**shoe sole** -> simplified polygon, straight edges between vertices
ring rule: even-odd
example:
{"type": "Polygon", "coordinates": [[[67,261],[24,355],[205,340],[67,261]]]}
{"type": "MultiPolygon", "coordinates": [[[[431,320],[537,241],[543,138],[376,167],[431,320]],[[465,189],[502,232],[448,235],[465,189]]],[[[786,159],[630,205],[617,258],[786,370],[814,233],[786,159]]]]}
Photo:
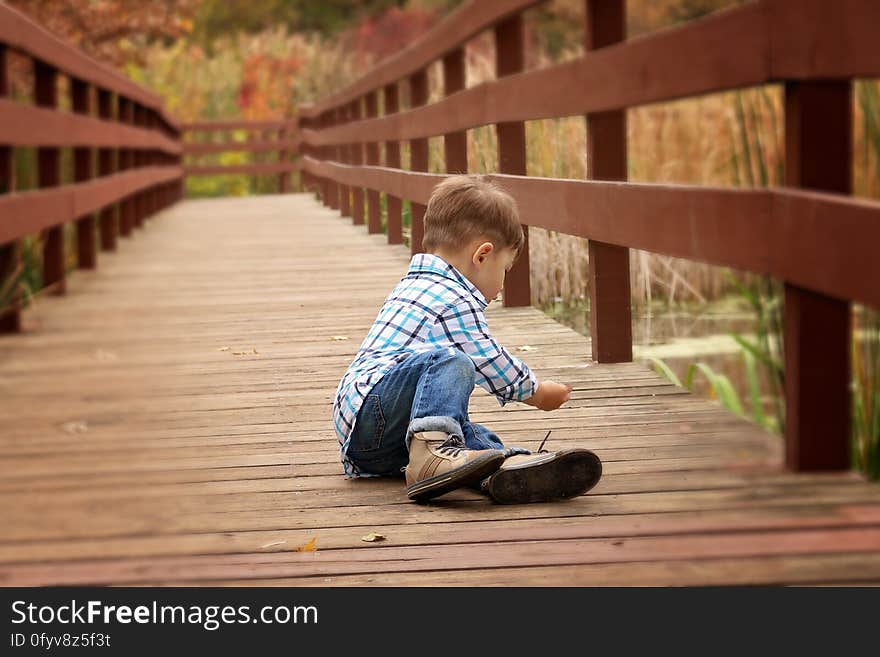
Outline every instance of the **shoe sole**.
{"type": "Polygon", "coordinates": [[[415,483],[407,487],[407,494],[410,499],[419,502],[434,498],[456,489],[468,486],[498,471],[505,458],[502,452],[493,450],[494,453],[488,453],[480,455],[472,461],[460,467],[415,483]]]}
{"type": "Polygon", "coordinates": [[[495,502],[503,504],[512,504],[544,502],[575,497],[584,493],[594,487],[601,477],[602,467],[600,459],[591,451],[584,449],[573,449],[557,452],[556,458],[544,464],[514,468],[501,469],[490,478],[488,484],[488,492],[495,502]]]}

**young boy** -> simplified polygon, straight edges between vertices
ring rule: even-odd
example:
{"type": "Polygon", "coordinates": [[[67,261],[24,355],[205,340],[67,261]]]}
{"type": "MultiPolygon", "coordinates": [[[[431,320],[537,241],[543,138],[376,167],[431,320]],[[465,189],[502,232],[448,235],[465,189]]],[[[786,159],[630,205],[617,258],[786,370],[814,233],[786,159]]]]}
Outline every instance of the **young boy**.
{"type": "Polygon", "coordinates": [[[405,474],[409,498],[423,501],[464,486],[475,486],[499,503],[535,502],[576,496],[592,488],[601,476],[600,460],[586,448],[533,454],[520,446],[505,448],[498,436],[485,426],[469,421],[468,405],[475,383],[495,396],[501,405],[517,400],[546,411],[557,409],[569,398],[572,387],[546,380],[539,382],[531,370],[491,337],[483,310],[502,290],[506,271],[511,269],[525,241],[514,198],[480,176],[457,175],[447,178],[433,189],[424,218],[423,252],[413,256],[407,273],[386,299],[372,327],[336,390],[333,414],[344,470],[349,477],[405,474]]]}

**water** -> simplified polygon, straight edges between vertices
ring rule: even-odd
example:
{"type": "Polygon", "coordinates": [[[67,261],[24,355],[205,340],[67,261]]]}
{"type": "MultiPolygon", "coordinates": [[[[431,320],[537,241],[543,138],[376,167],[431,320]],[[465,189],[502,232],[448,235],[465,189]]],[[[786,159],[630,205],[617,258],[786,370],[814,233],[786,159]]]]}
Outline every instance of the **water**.
{"type": "MultiPolygon", "coordinates": [[[[689,367],[696,362],[705,363],[714,371],[728,378],[747,412],[750,408],[749,382],[741,348],[731,334],[737,333],[748,339],[753,338],[756,327],[756,317],[741,299],[731,298],[701,306],[672,309],[660,307],[649,309],[634,309],[632,318],[633,358],[637,361],[648,361],[652,358],[661,359],[684,383],[689,367]]],[[[590,312],[588,306],[557,303],[544,310],[553,318],[586,336],[590,334],[590,312]]],[[[774,407],[770,384],[759,368],[759,380],[762,410],[772,418],[774,407]]],[[[713,397],[710,384],[702,373],[696,373],[693,380],[693,391],[700,396],[713,397]]]]}

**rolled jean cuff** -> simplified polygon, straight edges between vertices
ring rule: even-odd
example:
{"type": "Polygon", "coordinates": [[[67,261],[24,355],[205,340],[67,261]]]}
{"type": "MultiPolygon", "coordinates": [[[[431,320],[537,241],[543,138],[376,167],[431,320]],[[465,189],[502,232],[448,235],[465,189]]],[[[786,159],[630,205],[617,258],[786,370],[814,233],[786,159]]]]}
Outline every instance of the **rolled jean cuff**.
{"type": "Polygon", "coordinates": [[[406,438],[406,448],[409,450],[412,437],[414,433],[430,431],[441,431],[446,433],[455,435],[463,439],[463,432],[460,424],[454,418],[447,416],[424,416],[426,417],[416,418],[410,422],[406,438]]]}

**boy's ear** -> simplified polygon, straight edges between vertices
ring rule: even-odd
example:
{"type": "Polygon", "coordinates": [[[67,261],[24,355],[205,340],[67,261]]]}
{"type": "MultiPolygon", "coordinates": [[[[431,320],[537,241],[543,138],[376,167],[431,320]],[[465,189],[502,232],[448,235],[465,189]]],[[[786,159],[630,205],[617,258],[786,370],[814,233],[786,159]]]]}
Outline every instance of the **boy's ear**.
{"type": "Polygon", "coordinates": [[[494,249],[494,245],[490,242],[484,242],[479,245],[474,253],[473,261],[475,265],[476,264],[483,261],[494,249]]]}

